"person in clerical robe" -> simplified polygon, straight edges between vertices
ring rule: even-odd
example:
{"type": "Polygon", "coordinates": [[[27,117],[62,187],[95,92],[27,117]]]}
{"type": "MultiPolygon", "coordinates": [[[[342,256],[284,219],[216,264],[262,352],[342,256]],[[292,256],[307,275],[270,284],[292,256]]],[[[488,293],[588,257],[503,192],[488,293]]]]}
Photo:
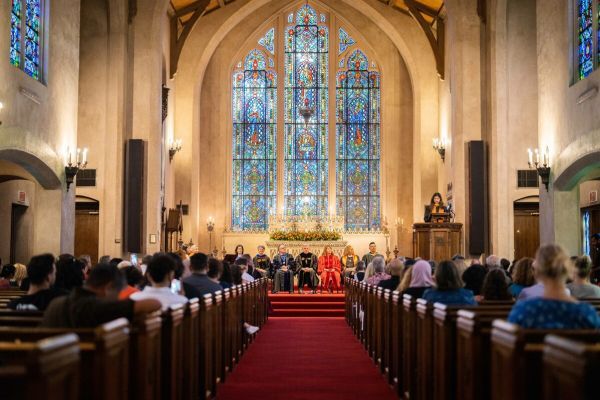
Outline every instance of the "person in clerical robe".
{"type": "Polygon", "coordinates": [[[289,291],[289,293],[293,293],[294,285],[294,279],[293,281],[294,273],[295,261],[293,256],[287,252],[286,246],[282,244],[278,249],[278,253],[273,260],[274,279],[272,293],[277,293],[280,291],[289,291]]]}
{"type": "Polygon", "coordinates": [[[340,261],[341,261],[342,269],[343,273],[343,277],[351,277],[355,273],[357,264],[360,258],[356,255],[352,246],[348,245],[344,250],[343,255],[340,261]]]}
{"type": "Polygon", "coordinates": [[[318,270],[320,277],[322,289],[329,290],[335,289],[337,291],[340,287],[341,266],[339,258],[333,253],[331,246],[326,246],[323,251],[323,253],[318,260],[318,270]]]}
{"type": "Polygon", "coordinates": [[[259,245],[257,249],[258,253],[253,259],[254,269],[254,278],[264,277],[273,278],[273,273],[271,265],[271,261],[269,257],[265,252],[265,246],[259,245]],[[260,274],[260,276],[256,275],[260,274]]]}
{"type": "Polygon", "coordinates": [[[318,266],[318,261],[317,256],[310,252],[309,246],[304,245],[301,253],[295,259],[298,278],[298,288],[299,293],[303,293],[304,286],[307,285],[311,289],[313,293],[316,293],[316,289],[318,285],[318,278],[317,274],[318,266]]]}

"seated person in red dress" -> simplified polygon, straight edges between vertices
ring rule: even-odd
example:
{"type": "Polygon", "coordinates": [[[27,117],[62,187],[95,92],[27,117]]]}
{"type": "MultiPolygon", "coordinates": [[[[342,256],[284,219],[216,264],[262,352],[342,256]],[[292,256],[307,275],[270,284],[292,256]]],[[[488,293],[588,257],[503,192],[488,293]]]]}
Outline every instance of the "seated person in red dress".
{"type": "Polygon", "coordinates": [[[339,258],[335,255],[333,253],[331,246],[326,246],[321,256],[318,261],[318,270],[323,289],[329,289],[333,287],[337,291],[340,286],[340,282],[341,266],[339,258]]]}

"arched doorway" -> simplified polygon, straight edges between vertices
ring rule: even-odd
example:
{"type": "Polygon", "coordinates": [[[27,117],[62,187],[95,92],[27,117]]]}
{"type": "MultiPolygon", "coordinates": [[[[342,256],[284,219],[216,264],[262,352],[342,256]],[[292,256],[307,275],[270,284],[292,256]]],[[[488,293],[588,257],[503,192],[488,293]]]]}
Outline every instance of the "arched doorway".
{"type": "Polygon", "coordinates": [[[93,264],[97,263],[99,254],[99,201],[85,196],[77,196],[75,207],[75,244],[74,246],[75,256],[89,255],[93,264]]]}
{"type": "Polygon", "coordinates": [[[534,257],[536,251],[540,244],[539,219],[539,196],[529,196],[517,200],[513,203],[514,217],[514,259],[519,259],[525,257],[534,257]]]}

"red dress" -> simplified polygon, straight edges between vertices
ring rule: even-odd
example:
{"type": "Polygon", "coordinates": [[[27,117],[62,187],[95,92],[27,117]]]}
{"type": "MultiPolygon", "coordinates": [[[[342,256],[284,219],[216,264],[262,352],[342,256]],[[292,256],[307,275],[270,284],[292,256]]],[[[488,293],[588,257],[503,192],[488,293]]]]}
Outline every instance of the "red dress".
{"type": "Polygon", "coordinates": [[[341,269],[340,261],[338,257],[332,254],[333,255],[322,255],[318,260],[318,271],[320,276],[321,282],[323,289],[327,289],[333,285],[333,288],[337,290],[339,289],[341,269]]]}

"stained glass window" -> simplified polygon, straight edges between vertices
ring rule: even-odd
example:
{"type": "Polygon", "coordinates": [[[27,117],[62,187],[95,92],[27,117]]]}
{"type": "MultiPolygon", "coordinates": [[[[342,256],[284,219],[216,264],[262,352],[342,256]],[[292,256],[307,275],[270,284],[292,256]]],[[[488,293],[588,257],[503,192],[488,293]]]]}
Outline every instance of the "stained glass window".
{"type": "Polygon", "coordinates": [[[284,112],[285,116],[284,147],[284,205],[286,215],[328,215],[328,111],[329,31],[327,26],[318,22],[317,12],[310,5],[303,5],[295,15],[295,25],[288,26],[285,35],[285,46],[284,112]]]}
{"type": "Polygon", "coordinates": [[[11,64],[22,69],[30,76],[36,80],[40,80],[40,70],[41,63],[40,46],[42,5],[41,0],[12,0],[10,60],[11,64]]]}
{"type": "Polygon", "coordinates": [[[591,248],[590,239],[591,235],[590,226],[590,210],[585,210],[582,217],[583,239],[583,254],[589,256],[591,253],[591,248]]]}
{"type": "Polygon", "coordinates": [[[275,47],[274,49],[275,44],[274,40],[275,40],[275,32],[274,28],[269,29],[263,38],[259,39],[258,43],[266,49],[272,54],[276,53],[275,52],[275,47]]]}
{"type": "Polygon", "coordinates": [[[336,173],[337,213],[345,217],[347,230],[375,229],[380,227],[380,76],[377,70],[369,69],[369,60],[361,50],[356,49],[348,56],[345,69],[338,71],[336,86],[336,128],[337,132],[336,155],[336,173]]]}
{"type": "Polygon", "coordinates": [[[583,79],[589,75],[594,69],[593,52],[593,19],[592,0],[579,0],[578,5],[578,61],[579,79],[583,79]]]}
{"type": "Polygon", "coordinates": [[[267,230],[269,215],[276,213],[276,185],[277,113],[277,75],[275,71],[267,68],[267,57],[261,50],[255,49],[248,53],[240,69],[235,70],[233,74],[233,140],[232,197],[232,229],[237,230],[267,230]]]}
{"type": "Polygon", "coordinates": [[[19,68],[21,64],[21,0],[12,0],[11,27],[11,35],[10,56],[10,60],[11,64],[19,68]]]}
{"type": "Polygon", "coordinates": [[[339,53],[337,54],[342,54],[349,47],[356,43],[355,42],[353,38],[342,28],[340,28],[339,31],[339,50],[338,48],[339,53]]]}

